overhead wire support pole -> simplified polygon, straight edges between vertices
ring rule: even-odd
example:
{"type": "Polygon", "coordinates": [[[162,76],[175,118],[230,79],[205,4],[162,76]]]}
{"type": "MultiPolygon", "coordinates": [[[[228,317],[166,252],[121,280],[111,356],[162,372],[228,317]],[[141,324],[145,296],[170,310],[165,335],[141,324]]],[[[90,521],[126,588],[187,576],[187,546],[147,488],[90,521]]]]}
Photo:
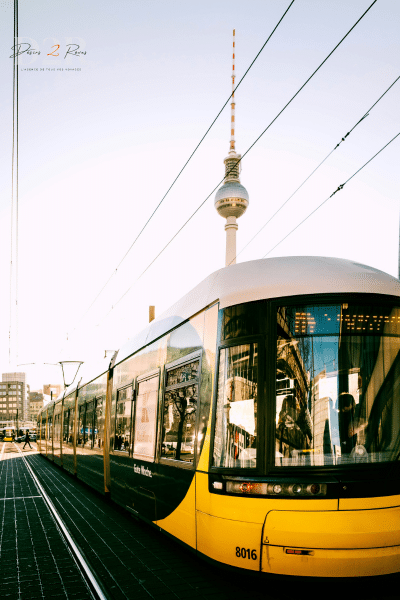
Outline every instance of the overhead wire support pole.
{"type": "Polygon", "coordinates": [[[331,198],[336,194],[343,189],[346,184],[377,156],[399,136],[400,132],[399,132],[384,146],[361,167],[350,177],[342,184],[340,184],[336,190],[317,207],[304,219],[283,238],[272,248],[262,257],[264,258],[267,256],[278,246],[285,240],[317,211],[331,198]]]}
{"type": "Polygon", "coordinates": [[[311,177],[333,153],[347,138],[358,125],[369,115],[371,111],[395,84],[400,78],[399,75],[393,82],[371,107],[367,111],[349,131],[343,136],[339,142],[298,187],[276,211],[240,251],[235,258],[239,256],[261,232],[286,205],[303,186],[311,177]]]}

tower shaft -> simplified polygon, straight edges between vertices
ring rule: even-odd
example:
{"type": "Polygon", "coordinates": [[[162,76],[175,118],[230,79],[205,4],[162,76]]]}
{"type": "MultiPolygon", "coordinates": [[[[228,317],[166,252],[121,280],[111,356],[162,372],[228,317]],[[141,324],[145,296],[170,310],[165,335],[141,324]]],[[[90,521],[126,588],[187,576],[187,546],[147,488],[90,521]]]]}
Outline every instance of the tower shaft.
{"type": "Polygon", "coordinates": [[[238,226],[235,216],[229,216],[226,220],[225,228],[226,234],[226,259],[225,266],[229,266],[236,263],[236,233],[238,226]]]}

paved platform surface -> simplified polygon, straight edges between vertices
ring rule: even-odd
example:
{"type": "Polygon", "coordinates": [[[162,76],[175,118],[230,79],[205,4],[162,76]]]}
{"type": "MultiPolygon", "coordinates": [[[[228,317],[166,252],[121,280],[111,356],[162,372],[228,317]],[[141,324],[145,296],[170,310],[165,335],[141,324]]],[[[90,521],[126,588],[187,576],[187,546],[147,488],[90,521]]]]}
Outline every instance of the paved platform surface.
{"type": "Polygon", "coordinates": [[[0,444],[0,453],[3,449],[0,464],[0,599],[18,599],[28,600],[32,598],[84,600],[91,598],[74,560],[44,502],[38,491],[26,466],[14,444],[0,444]]]}
{"type": "MultiPolygon", "coordinates": [[[[316,594],[331,598],[342,597],[346,598],[359,597],[365,600],[399,600],[399,576],[381,580],[328,582],[318,579],[305,581],[270,577],[262,575],[256,578],[243,574],[237,576],[198,559],[175,541],[147,525],[137,521],[119,507],[106,501],[98,494],[33,451],[23,452],[52,500],[72,535],[92,567],[101,577],[110,599],[158,600],[232,600],[238,596],[255,600],[285,600],[289,598],[307,598],[316,594]]],[[[12,458],[4,458],[0,463],[0,518],[2,525],[0,536],[0,597],[21,599],[48,598],[72,598],[86,600],[86,590],[81,581],[76,589],[72,583],[75,572],[50,517],[45,512],[35,486],[22,459],[11,452],[12,458]]]]}

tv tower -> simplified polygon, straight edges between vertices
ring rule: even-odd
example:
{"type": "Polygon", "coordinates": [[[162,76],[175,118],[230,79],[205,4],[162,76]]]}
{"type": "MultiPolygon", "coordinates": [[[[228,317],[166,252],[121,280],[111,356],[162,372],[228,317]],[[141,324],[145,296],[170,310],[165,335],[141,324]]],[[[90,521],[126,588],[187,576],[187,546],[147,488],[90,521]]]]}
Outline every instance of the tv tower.
{"type": "Polygon", "coordinates": [[[226,219],[225,229],[226,233],[226,266],[236,263],[236,233],[238,226],[236,221],[246,210],[249,203],[249,196],[247,191],[244,186],[240,183],[239,175],[241,168],[241,155],[236,153],[235,148],[235,100],[234,96],[235,82],[235,30],[233,30],[233,50],[232,83],[231,118],[231,130],[230,149],[228,155],[224,160],[225,168],[225,174],[224,183],[219,189],[216,194],[214,204],[217,211],[222,217],[226,219]]]}

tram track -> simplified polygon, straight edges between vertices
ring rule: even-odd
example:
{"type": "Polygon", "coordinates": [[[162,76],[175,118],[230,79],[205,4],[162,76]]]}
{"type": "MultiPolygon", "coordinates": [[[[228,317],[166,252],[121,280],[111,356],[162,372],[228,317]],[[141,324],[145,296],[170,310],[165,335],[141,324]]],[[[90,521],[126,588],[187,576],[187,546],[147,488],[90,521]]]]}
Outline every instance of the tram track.
{"type": "Polygon", "coordinates": [[[110,600],[110,596],[105,591],[99,578],[87,561],[48,494],[39,480],[27,458],[15,442],[3,442],[0,448],[0,471],[4,492],[0,500],[3,504],[0,538],[0,556],[2,563],[1,590],[3,585],[12,582],[11,589],[15,598],[21,599],[30,588],[32,581],[38,581],[39,585],[30,597],[46,599],[50,593],[49,584],[48,565],[53,561],[54,576],[50,586],[56,587],[59,579],[58,596],[68,599],[110,600]],[[31,542],[36,534],[37,522],[42,526],[44,536],[47,542],[47,552],[44,544],[38,543],[35,551],[33,543],[28,558],[26,551],[26,539],[20,540],[17,531],[21,530],[19,521],[23,521],[26,526],[25,533],[29,533],[31,542]],[[14,527],[15,533],[10,535],[10,521],[4,517],[10,513],[10,504],[14,504],[15,522],[14,527]],[[10,550],[17,556],[16,568],[10,563],[4,563],[10,550]],[[15,540],[15,549],[7,546],[7,540],[15,540]],[[19,463],[17,468],[14,461],[17,457],[23,460],[23,468],[19,463]],[[13,462],[12,468],[3,467],[9,460],[13,462]],[[72,560],[74,564],[72,568],[67,566],[72,560]],[[77,583],[80,576],[82,583],[77,583]],[[46,511],[51,518],[46,517],[46,511]],[[20,487],[23,491],[19,492],[20,487]]]}
{"type": "MultiPolygon", "coordinates": [[[[87,584],[94,600],[109,600],[109,596],[104,591],[99,579],[95,574],[85,558],[82,552],[74,540],[60,515],[49,496],[46,492],[28,461],[19,447],[16,447],[23,460],[39,492],[58,527],[59,531],[70,551],[81,573],[83,578],[87,584]]],[[[14,446],[17,445],[14,441],[14,446]]]]}

